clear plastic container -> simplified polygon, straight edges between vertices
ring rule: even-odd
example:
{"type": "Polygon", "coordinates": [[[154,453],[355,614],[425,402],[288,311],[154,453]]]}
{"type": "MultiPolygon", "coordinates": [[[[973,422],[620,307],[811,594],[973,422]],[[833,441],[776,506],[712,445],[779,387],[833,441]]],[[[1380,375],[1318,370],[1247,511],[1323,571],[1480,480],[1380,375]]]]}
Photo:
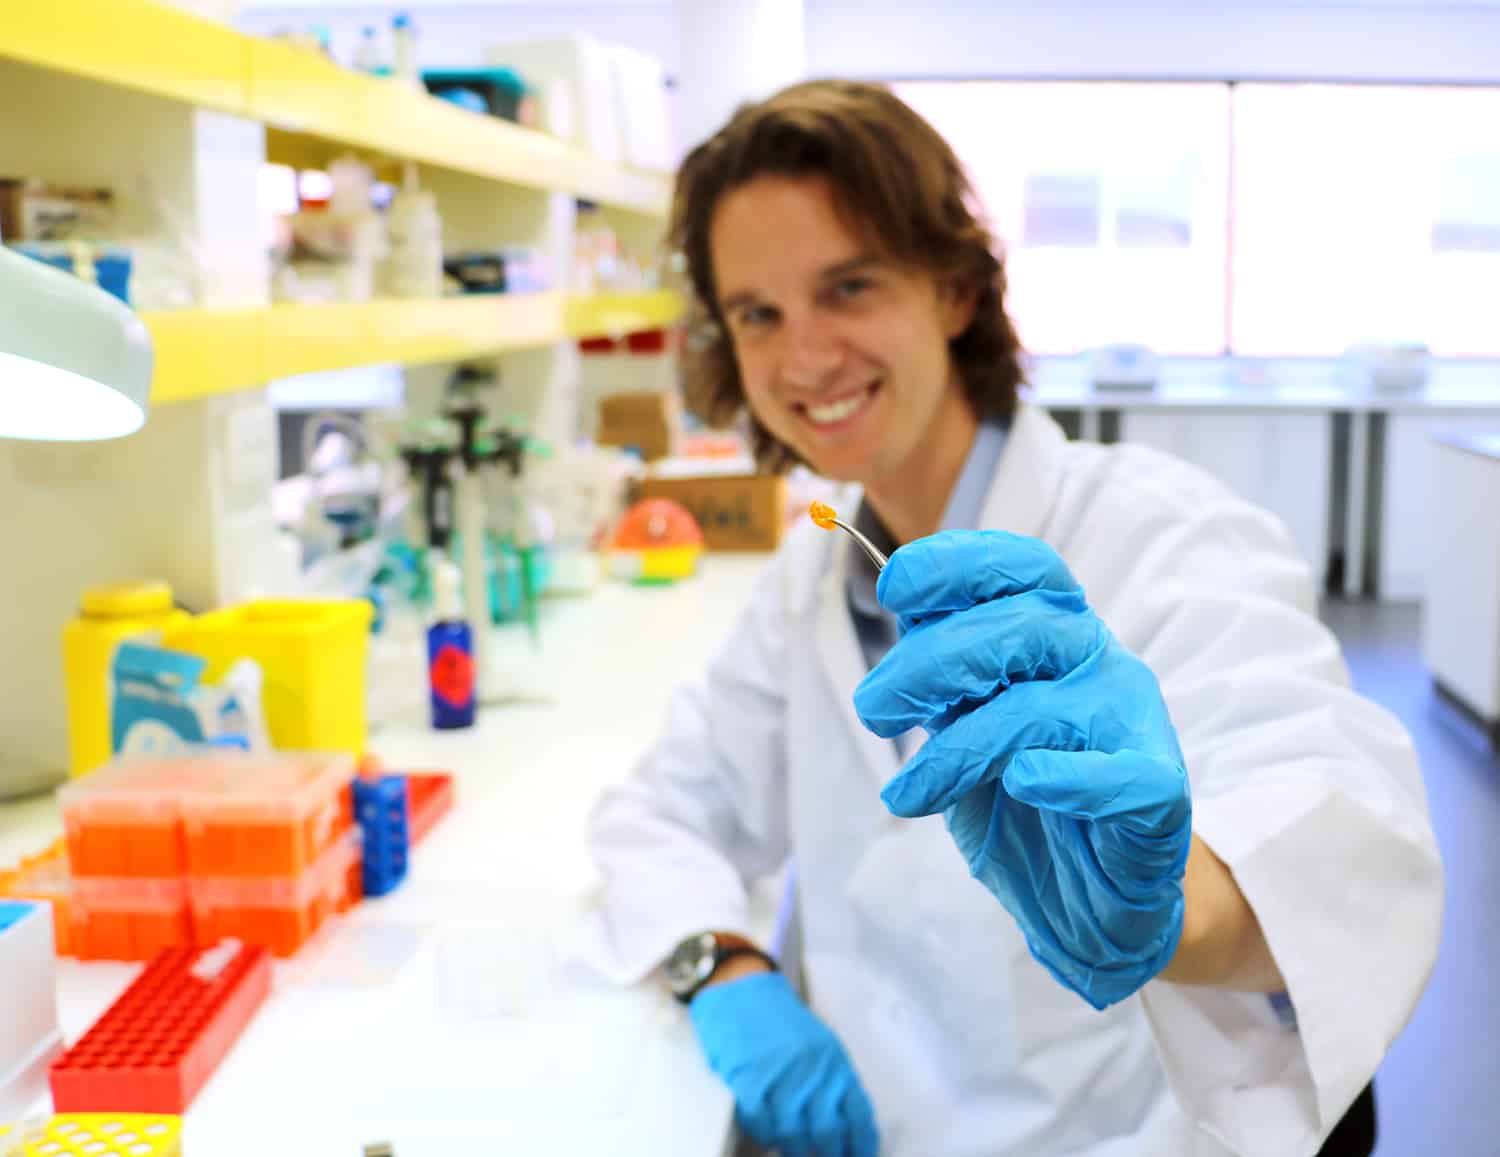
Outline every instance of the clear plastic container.
{"type": "Polygon", "coordinates": [[[192,878],[187,884],[197,941],[208,944],[227,937],[267,947],[278,956],[291,956],[304,945],[331,915],[347,910],[359,896],[358,876],[361,868],[361,847],[357,834],[351,833],[330,846],[308,870],[295,878],[192,878]]]}

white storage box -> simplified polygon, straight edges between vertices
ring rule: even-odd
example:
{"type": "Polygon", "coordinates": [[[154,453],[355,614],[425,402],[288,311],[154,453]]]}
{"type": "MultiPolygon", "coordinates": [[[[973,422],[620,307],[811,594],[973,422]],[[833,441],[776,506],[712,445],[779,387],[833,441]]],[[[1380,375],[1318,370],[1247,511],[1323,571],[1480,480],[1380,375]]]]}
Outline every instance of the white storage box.
{"type": "Polygon", "coordinates": [[[0,1018],[0,1121],[18,1118],[31,1110],[46,1091],[49,1065],[63,1045],[56,1010],[55,960],[51,905],[43,902],[0,900],[0,977],[4,977],[5,1013],[0,1018]]]}
{"type": "Polygon", "coordinates": [[[616,102],[617,88],[613,55],[608,45],[586,36],[557,39],[511,42],[490,46],[487,59],[488,65],[509,68],[519,74],[528,86],[545,92],[559,83],[567,94],[572,143],[597,158],[612,164],[621,162],[621,134],[616,102]]]}

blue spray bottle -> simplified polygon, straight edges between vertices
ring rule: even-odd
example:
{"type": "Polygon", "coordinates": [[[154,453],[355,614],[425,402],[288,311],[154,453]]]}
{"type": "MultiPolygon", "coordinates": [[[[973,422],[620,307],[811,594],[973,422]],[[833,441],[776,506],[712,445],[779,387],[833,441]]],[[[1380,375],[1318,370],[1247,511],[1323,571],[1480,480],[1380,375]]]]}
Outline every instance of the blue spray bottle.
{"type": "Polygon", "coordinates": [[[464,618],[459,569],[442,551],[434,550],[431,555],[435,619],[427,631],[431,712],[433,727],[440,730],[463,728],[473,725],[475,714],[475,672],[470,624],[464,618]]]}

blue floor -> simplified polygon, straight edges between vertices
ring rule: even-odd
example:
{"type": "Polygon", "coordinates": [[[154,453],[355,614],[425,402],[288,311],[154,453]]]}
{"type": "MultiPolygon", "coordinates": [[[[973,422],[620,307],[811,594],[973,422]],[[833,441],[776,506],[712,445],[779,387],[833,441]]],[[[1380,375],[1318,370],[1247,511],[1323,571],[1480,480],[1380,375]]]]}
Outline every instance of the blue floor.
{"type": "Polygon", "coordinates": [[[1380,1136],[1376,1157],[1425,1157],[1431,1155],[1490,1157],[1500,1153],[1500,760],[1476,730],[1435,696],[1420,657],[1420,620],[1417,608],[1331,601],[1324,609],[1324,619],[1339,636],[1358,689],[1400,717],[1412,735],[1422,759],[1432,817],[1444,861],[1447,888],[1442,947],[1433,977],[1408,1029],[1392,1049],[1375,1082],[1380,1136]]]}

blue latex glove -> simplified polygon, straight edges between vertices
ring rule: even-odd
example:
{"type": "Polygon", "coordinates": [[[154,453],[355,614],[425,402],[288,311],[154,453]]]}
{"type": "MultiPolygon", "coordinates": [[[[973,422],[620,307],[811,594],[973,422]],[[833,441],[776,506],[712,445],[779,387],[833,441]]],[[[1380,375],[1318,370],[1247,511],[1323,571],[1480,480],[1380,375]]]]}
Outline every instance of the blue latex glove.
{"type": "Polygon", "coordinates": [[[782,974],[769,972],[747,976],[703,989],[690,1003],[690,1016],[712,1069],[728,1084],[735,1098],[740,1127],[760,1145],[775,1148],[786,1157],[877,1157],[879,1142],[872,1106],[840,1042],[793,991],[782,974]]]}
{"type": "Polygon", "coordinates": [[[1089,610],[1083,591],[1054,550],[1038,540],[997,532],[951,531],[916,541],[894,552],[876,587],[882,605],[898,616],[904,635],[855,691],[855,707],[867,728],[886,738],[922,725],[931,738],[881,794],[893,814],[909,818],[941,812],[971,871],[1018,921],[1032,954],[1057,979],[1099,1009],[1129,996],[1166,966],[1176,949],[1184,916],[1181,883],[1191,839],[1191,804],[1183,757],[1155,677],[1089,610]]]}

